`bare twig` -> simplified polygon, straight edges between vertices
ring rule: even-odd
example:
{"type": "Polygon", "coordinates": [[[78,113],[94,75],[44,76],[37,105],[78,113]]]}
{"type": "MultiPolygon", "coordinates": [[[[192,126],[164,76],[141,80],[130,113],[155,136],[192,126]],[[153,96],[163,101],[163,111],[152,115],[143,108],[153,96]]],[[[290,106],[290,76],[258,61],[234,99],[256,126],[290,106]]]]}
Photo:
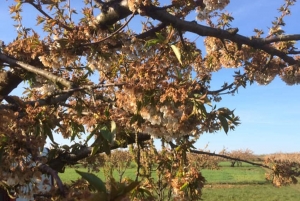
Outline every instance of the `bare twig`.
{"type": "Polygon", "coordinates": [[[25,3],[29,3],[31,5],[35,8],[47,18],[55,21],[61,26],[67,30],[70,31],[74,30],[72,28],[66,25],[60,21],[57,20],[52,18],[52,17],[48,15],[45,11],[41,9],[39,5],[37,5],[34,3],[32,2],[34,1],[25,1],[25,3]]]}
{"type": "MultiPolygon", "coordinates": [[[[223,158],[231,160],[234,160],[247,163],[250,164],[262,167],[269,169],[272,169],[269,166],[259,163],[252,162],[247,160],[245,160],[238,158],[231,157],[226,155],[213,153],[204,151],[193,150],[189,150],[189,152],[197,154],[202,154],[212,156],[223,158]]],[[[173,143],[174,142],[169,142],[171,148],[174,149],[178,146],[173,143]]]]}
{"type": "Polygon", "coordinates": [[[272,169],[269,166],[259,163],[252,162],[247,160],[245,160],[238,158],[231,157],[226,155],[213,153],[209,152],[194,150],[190,150],[191,153],[202,154],[212,156],[223,158],[231,160],[234,160],[247,163],[249,164],[258,166],[263,167],[268,169],[272,169]]]}

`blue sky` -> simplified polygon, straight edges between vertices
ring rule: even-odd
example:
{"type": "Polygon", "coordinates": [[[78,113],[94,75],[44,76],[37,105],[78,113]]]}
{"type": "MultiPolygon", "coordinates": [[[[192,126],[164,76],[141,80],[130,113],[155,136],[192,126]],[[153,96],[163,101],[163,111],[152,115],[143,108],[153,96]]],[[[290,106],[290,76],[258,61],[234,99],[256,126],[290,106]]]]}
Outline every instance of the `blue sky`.
{"type": "MultiPolygon", "coordinates": [[[[203,148],[209,143],[208,149],[217,152],[226,147],[229,150],[249,148],[257,154],[279,152],[300,152],[300,132],[300,106],[299,102],[300,94],[300,85],[288,86],[277,77],[272,83],[266,86],[262,86],[255,84],[249,86],[245,89],[240,89],[238,94],[234,96],[229,95],[223,96],[223,100],[217,105],[220,107],[227,107],[231,109],[235,109],[236,113],[241,119],[241,125],[237,127],[235,131],[230,131],[227,136],[223,131],[214,134],[206,134],[200,137],[200,140],[196,143],[196,147],[203,148]]],[[[285,2],[282,0],[254,0],[250,1],[242,0],[231,0],[231,4],[225,9],[235,17],[232,27],[239,27],[239,33],[248,36],[253,35],[253,28],[263,29],[267,33],[272,21],[281,14],[276,9],[285,2]]],[[[13,0],[0,1],[0,39],[7,43],[13,40],[16,36],[15,28],[13,26],[14,22],[10,19],[7,6],[12,4],[13,0]]],[[[287,34],[293,34],[300,33],[299,18],[300,20],[300,2],[292,8],[292,15],[284,19],[288,26],[284,27],[287,34]]],[[[212,88],[217,89],[226,81],[232,80],[231,76],[234,70],[230,69],[225,69],[213,74],[213,79],[212,88]]],[[[27,5],[23,10],[28,11],[24,17],[24,21],[27,27],[35,26],[35,21],[37,13],[27,5]]],[[[22,92],[22,86],[13,92],[20,95],[22,92]]],[[[199,37],[197,42],[201,43],[203,38],[199,37]]],[[[65,143],[69,142],[58,139],[58,142],[65,143]]]]}

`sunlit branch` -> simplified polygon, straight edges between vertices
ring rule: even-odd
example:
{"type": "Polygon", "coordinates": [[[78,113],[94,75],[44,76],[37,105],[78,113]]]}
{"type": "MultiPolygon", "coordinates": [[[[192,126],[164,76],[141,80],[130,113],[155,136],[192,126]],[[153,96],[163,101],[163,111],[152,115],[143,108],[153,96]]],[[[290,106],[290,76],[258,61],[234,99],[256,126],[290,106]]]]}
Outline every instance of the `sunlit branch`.
{"type": "MultiPolygon", "coordinates": [[[[92,147],[88,147],[84,146],[78,150],[75,151],[77,152],[64,152],[60,154],[55,158],[48,161],[47,164],[52,168],[58,171],[63,171],[63,167],[66,165],[70,165],[78,163],[78,161],[87,158],[92,152],[92,147]]],[[[135,134],[133,134],[129,136],[128,135],[126,144],[123,144],[113,143],[110,148],[112,150],[114,149],[128,147],[126,146],[132,144],[136,143],[136,141],[135,134]]],[[[143,142],[151,139],[151,136],[147,134],[143,133],[138,133],[138,137],[137,141],[139,142],[143,142]]],[[[106,151],[101,148],[100,148],[97,153],[102,153],[106,151]]]]}
{"type": "MultiPolygon", "coordinates": [[[[192,150],[193,149],[189,150],[189,152],[197,154],[202,154],[212,156],[223,158],[231,160],[234,160],[247,163],[253,165],[259,166],[262,167],[269,169],[272,169],[269,166],[259,163],[252,162],[247,160],[244,160],[239,158],[231,157],[226,155],[213,153],[204,151],[192,150]]],[[[174,149],[178,146],[173,143],[174,142],[169,142],[170,145],[172,149],[174,149]]]]}
{"type": "Polygon", "coordinates": [[[209,152],[194,150],[190,150],[191,153],[202,154],[212,156],[223,158],[231,160],[234,160],[247,163],[249,164],[258,166],[263,167],[268,169],[272,169],[269,166],[259,163],[252,162],[247,160],[245,160],[238,158],[231,157],[226,155],[213,153],[209,152]]]}
{"type": "Polygon", "coordinates": [[[246,37],[238,34],[233,34],[229,31],[219,29],[205,26],[201,25],[194,21],[190,22],[180,19],[163,10],[157,10],[154,6],[148,9],[147,16],[151,17],[167,24],[172,24],[176,28],[181,30],[191,32],[203,36],[209,36],[218,38],[223,39],[227,39],[232,41],[240,45],[244,44],[256,49],[260,49],[272,55],[277,56],[283,60],[291,65],[298,63],[294,58],[289,56],[284,52],[276,49],[263,43],[261,39],[251,38],[246,37]]]}
{"type": "MultiPolygon", "coordinates": [[[[36,107],[48,105],[48,106],[52,105],[56,105],[62,103],[63,103],[72,95],[71,91],[70,93],[63,94],[55,97],[45,98],[46,99],[41,99],[34,101],[25,101],[21,104],[24,105],[29,105],[33,107],[36,107]]],[[[0,104],[0,109],[8,109],[10,110],[17,111],[20,109],[20,105],[16,104],[12,104],[6,105],[0,104]]]]}
{"type": "MultiPolygon", "coordinates": [[[[34,101],[25,101],[21,104],[24,105],[28,105],[36,107],[48,105],[55,105],[57,104],[65,106],[65,102],[68,98],[72,96],[73,92],[79,91],[88,90],[106,87],[115,86],[122,86],[126,84],[127,83],[109,83],[111,84],[106,84],[90,85],[74,88],[67,90],[61,90],[52,94],[48,97],[43,99],[41,99],[34,101]]],[[[0,105],[0,109],[10,109],[15,111],[19,109],[18,106],[20,105],[13,105],[9,104],[11,105],[0,105]]],[[[98,95],[97,99],[102,98],[104,98],[99,96],[98,95]]],[[[8,98],[10,97],[8,96],[7,96],[8,98]]]]}
{"type": "Polygon", "coordinates": [[[276,36],[275,38],[275,36],[268,38],[260,39],[263,41],[260,43],[268,44],[276,42],[287,41],[299,41],[300,39],[300,34],[293,34],[295,35],[290,35],[276,36]]]}
{"type": "Polygon", "coordinates": [[[100,88],[114,86],[122,86],[126,84],[127,83],[110,83],[108,84],[89,85],[84,85],[80,87],[64,90],[59,90],[59,91],[52,94],[51,95],[51,96],[65,93],[80,91],[87,90],[95,89],[100,88]]]}
{"type": "Polygon", "coordinates": [[[9,64],[13,66],[18,66],[28,71],[42,76],[50,80],[55,83],[59,82],[60,83],[66,87],[69,88],[71,88],[73,84],[70,82],[49,72],[45,70],[41,69],[38,68],[29,64],[25,63],[21,61],[16,60],[9,57],[4,54],[0,53],[0,60],[9,64]]]}

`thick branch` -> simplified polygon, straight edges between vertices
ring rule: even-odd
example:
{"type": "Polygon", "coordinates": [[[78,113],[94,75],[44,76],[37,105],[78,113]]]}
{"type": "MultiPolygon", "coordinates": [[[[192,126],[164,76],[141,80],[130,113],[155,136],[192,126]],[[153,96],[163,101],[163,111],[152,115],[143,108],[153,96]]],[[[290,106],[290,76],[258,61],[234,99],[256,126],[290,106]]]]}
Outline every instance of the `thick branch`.
{"type": "MultiPolygon", "coordinates": [[[[42,99],[34,101],[29,101],[23,102],[22,106],[23,105],[29,105],[35,107],[39,106],[52,105],[56,105],[62,103],[64,103],[72,94],[72,92],[64,94],[58,96],[44,99],[42,99]]],[[[3,109],[7,109],[15,111],[18,111],[20,106],[20,105],[11,104],[7,105],[0,104],[0,110],[3,109]]]]}
{"type": "Polygon", "coordinates": [[[11,93],[11,91],[15,89],[22,81],[23,80],[19,75],[17,72],[19,72],[19,70],[15,71],[4,71],[0,72],[0,97],[6,96],[11,93]]]}
{"type": "Polygon", "coordinates": [[[65,90],[61,90],[53,94],[54,95],[56,95],[66,93],[79,91],[95,89],[100,88],[114,86],[122,86],[126,84],[127,83],[107,83],[109,84],[105,84],[89,85],[85,85],[78,87],[70,89],[65,90]]]}
{"type": "MultiPolygon", "coordinates": [[[[77,150],[76,149],[76,153],[70,152],[72,153],[65,152],[61,154],[60,154],[55,158],[49,161],[48,160],[48,165],[52,168],[60,172],[63,172],[63,167],[66,165],[75,164],[80,160],[87,158],[91,153],[92,151],[92,147],[82,147],[79,151],[77,150]]],[[[134,144],[136,142],[135,135],[134,133],[133,135],[127,138],[127,142],[126,145],[113,144],[110,148],[111,150],[119,148],[126,146],[130,144],[134,144]]],[[[142,133],[138,133],[138,142],[142,142],[145,141],[150,140],[151,136],[147,134],[142,133]]],[[[105,151],[104,150],[100,148],[97,153],[102,153],[105,151]]]]}
{"type": "MultiPolygon", "coordinates": [[[[129,10],[127,3],[123,3],[128,1],[112,1],[104,2],[97,0],[97,4],[100,5],[100,10],[102,11],[96,18],[98,22],[100,28],[105,29],[109,26],[114,24],[118,21],[125,18],[131,14],[133,13],[129,10]]],[[[134,15],[137,14],[136,12],[134,15]]]]}
{"type": "Polygon", "coordinates": [[[300,34],[296,34],[292,35],[285,35],[281,36],[273,37],[262,39],[262,43],[269,44],[274,42],[287,41],[299,41],[300,39],[300,34]]]}
{"type": "Polygon", "coordinates": [[[158,20],[167,24],[170,24],[180,30],[195,33],[201,36],[209,36],[223,39],[227,39],[232,41],[240,45],[244,44],[254,48],[263,50],[269,54],[277,56],[283,60],[291,65],[298,63],[295,59],[289,56],[284,52],[278,50],[262,42],[262,39],[249,38],[238,34],[234,34],[229,31],[209,27],[197,24],[196,22],[189,22],[178,18],[163,10],[159,10],[155,7],[151,7],[147,13],[148,16],[158,20]]]}
{"type": "Polygon", "coordinates": [[[66,194],[64,186],[59,176],[58,175],[57,171],[54,170],[48,166],[44,164],[43,163],[40,167],[39,165],[39,170],[44,173],[51,175],[54,180],[55,180],[57,185],[60,190],[61,194],[64,195],[66,194]]]}
{"type": "Polygon", "coordinates": [[[13,66],[18,66],[28,71],[42,76],[50,80],[55,83],[59,82],[60,83],[65,86],[65,87],[70,88],[72,87],[72,83],[68,81],[49,72],[45,70],[41,69],[38,68],[29,64],[25,63],[21,61],[16,60],[9,57],[4,54],[0,53],[0,60],[9,64],[13,66]]]}

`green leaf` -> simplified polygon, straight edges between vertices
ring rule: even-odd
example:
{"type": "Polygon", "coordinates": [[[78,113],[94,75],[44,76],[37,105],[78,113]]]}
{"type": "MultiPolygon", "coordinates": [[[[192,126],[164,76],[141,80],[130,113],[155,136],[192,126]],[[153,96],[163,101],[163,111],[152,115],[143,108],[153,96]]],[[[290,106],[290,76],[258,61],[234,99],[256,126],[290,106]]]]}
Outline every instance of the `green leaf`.
{"type": "Polygon", "coordinates": [[[106,126],[103,126],[100,130],[100,132],[103,138],[107,140],[108,142],[112,142],[112,134],[108,129],[106,126]]]}
{"type": "Polygon", "coordinates": [[[107,118],[109,118],[110,113],[109,112],[109,108],[108,107],[106,108],[104,113],[107,118]]]}
{"type": "Polygon", "coordinates": [[[91,155],[95,155],[101,147],[104,141],[105,141],[102,136],[97,136],[97,137],[93,144],[91,145],[92,147],[91,155]]]}
{"type": "Polygon", "coordinates": [[[218,117],[223,128],[226,134],[227,134],[229,128],[228,123],[226,119],[223,115],[218,115],[218,117]]]}
{"type": "Polygon", "coordinates": [[[140,182],[138,181],[133,181],[133,182],[129,184],[129,185],[125,187],[124,194],[126,194],[130,192],[138,186],[140,182]]]}
{"type": "Polygon", "coordinates": [[[175,46],[176,45],[171,45],[171,47],[175,54],[177,58],[181,65],[182,65],[182,63],[180,49],[175,46]]]}
{"type": "Polygon", "coordinates": [[[21,2],[18,2],[18,3],[15,7],[17,10],[20,9],[21,6],[23,2],[19,1],[21,2]]]}
{"type": "Polygon", "coordinates": [[[151,39],[147,41],[146,42],[145,47],[150,47],[159,43],[161,41],[158,39],[151,39]]]}
{"type": "Polygon", "coordinates": [[[86,139],[86,143],[95,135],[98,130],[100,125],[98,124],[97,124],[93,131],[88,135],[86,139]]]}
{"type": "Polygon", "coordinates": [[[157,32],[155,33],[160,42],[162,42],[166,39],[165,38],[161,33],[157,32]]]}
{"type": "Polygon", "coordinates": [[[175,68],[177,75],[178,79],[182,80],[182,74],[178,68],[175,68]]]}
{"type": "Polygon", "coordinates": [[[49,126],[46,122],[42,122],[43,126],[43,131],[45,135],[46,133],[46,136],[48,136],[52,143],[56,144],[55,140],[54,142],[54,138],[52,132],[52,131],[49,126]]]}
{"type": "Polygon", "coordinates": [[[5,149],[4,151],[4,147],[1,147],[0,150],[0,167],[2,163],[2,157],[4,153],[5,149]]]}
{"type": "Polygon", "coordinates": [[[187,189],[189,185],[189,182],[187,182],[183,184],[180,188],[181,191],[183,191],[187,189]]]}
{"type": "Polygon", "coordinates": [[[102,143],[103,146],[102,147],[104,152],[108,155],[110,155],[111,151],[111,149],[110,145],[107,141],[103,141],[103,145],[102,143]]]}
{"type": "Polygon", "coordinates": [[[98,192],[102,192],[106,193],[106,189],[105,184],[102,180],[95,175],[91,173],[82,172],[77,170],[75,170],[76,172],[77,173],[82,176],[83,179],[87,180],[90,185],[95,188],[98,192]]]}
{"type": "Polygon", "coordinates": [[[99,143],[98,145],[97,143],[96,145],[92,147],[91,156],[92,154],[92,156],[96,154],[100,147],[99,143]]]}
{"type": "Polygon", "coordinates": [[[112,138],[110,142],[112,142],[114,137],[116,136],[116,125],[115,121],[111,121],[111,136],[112,138]]]}

